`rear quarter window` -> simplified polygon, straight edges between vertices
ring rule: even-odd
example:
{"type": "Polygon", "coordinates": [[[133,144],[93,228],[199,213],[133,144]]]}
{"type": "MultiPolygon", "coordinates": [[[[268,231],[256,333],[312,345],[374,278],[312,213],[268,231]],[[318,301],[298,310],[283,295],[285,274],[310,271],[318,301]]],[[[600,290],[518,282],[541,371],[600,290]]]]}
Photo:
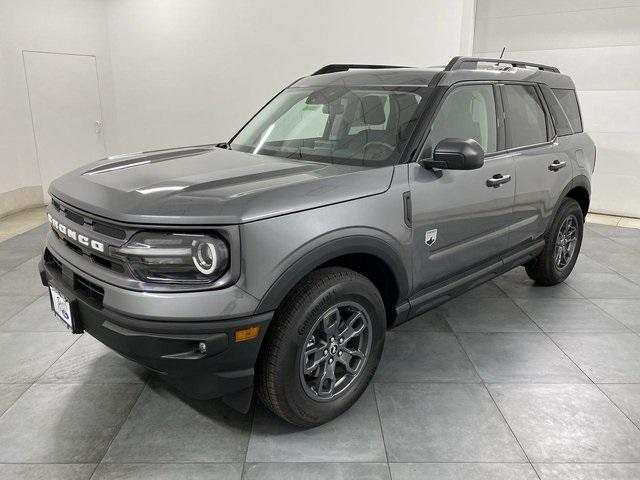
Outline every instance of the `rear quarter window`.
{"type": "Polygon", "coordinates": [[[583,131],[583,127],[575,90],[567,89],[552,89],[563,109],[570,123],[574,133],[579,133],[583,131]]]}
{"type": "Polygon", "coordinates": [[[560,103],[550,88],[545,85],[541,85],[541,90],[548,107],[558,136],[570,135],[574,133],[571,124],[560,103]]]}

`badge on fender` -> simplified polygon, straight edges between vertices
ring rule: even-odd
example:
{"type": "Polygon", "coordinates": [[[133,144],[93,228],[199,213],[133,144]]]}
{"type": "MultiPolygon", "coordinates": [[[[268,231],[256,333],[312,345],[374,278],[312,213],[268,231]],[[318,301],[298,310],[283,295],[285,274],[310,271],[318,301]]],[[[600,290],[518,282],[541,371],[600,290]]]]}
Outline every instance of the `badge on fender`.
{"type": "Polygon", "coordinates": [[[431,229],[433,230],[428,230],[425,234],[425,244],[429,246],[431,246],[436,242],[438,230],[436,229],[431,229]]]}

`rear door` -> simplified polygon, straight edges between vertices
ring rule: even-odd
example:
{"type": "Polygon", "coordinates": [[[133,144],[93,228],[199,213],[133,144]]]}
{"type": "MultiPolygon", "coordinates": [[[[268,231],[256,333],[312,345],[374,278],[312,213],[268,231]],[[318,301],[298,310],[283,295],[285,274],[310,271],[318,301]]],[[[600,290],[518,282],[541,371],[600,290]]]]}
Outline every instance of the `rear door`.
{"type": "Polygon", "coordinates": [[[517,247],[542,236],[558,199],[563,190],[572,179],[572,166],[569,158],[559,147],[556,132],[539,87],[533,84],[505,84],[500,85],[505,119],[505,140],[506,146],[514,162],[516,179],[513,222],[510,229],[509,238],[510,247],[517,247]]]}
{"type": "Polygon", "coordinates": [[[497,258],[507,247],[507,234],[512,212],[515,184],[515,171],[512,157],[500,150],[498,112],[496,101],[496,87],[490,83],[478,84],[468,84],[452,87],[441,104],[431,127],[425,148],[432,151],[438,142],[446,138],[476,139],[486,152],[484,166],[478,169],[466,171],[426,169],[415,163],[409,164],[409,179],[411,191],[414,268],[413,274],[416,293],[455,274],[463,272],[492,258],[497,258]],[[495,178],[504,178],[504,183],[498,183],[495,187],[488,184],[488,180],[495,178]]]}

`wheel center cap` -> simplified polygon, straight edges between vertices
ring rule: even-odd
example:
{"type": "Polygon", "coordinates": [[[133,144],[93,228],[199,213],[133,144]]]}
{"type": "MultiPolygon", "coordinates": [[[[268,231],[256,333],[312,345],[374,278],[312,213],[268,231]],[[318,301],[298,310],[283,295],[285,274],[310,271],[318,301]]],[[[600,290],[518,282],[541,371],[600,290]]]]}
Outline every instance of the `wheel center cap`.
{"type": "Polygon", "coordinates": [[[332,345],[330,348],[330,351],[331,355],[335,355],[336,354],[338,349],[337,345],[333,344],[332,345]]]}

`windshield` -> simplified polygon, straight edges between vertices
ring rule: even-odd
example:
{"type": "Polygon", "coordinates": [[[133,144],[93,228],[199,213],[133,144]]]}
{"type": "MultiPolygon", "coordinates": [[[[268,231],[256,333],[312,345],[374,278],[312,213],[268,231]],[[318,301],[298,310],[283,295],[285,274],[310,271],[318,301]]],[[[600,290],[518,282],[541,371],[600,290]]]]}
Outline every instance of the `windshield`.
{"type": "Polygon", "coordinates": [[[398,161],[415,126],[426,91],[425,87],[349,87],[332,85],[324,87],[289,88],[275,98],[239,132],[230,145],[231,149],[257,154],[292,158],[322,162],[373,167],[391,165],[398,161]]]}

